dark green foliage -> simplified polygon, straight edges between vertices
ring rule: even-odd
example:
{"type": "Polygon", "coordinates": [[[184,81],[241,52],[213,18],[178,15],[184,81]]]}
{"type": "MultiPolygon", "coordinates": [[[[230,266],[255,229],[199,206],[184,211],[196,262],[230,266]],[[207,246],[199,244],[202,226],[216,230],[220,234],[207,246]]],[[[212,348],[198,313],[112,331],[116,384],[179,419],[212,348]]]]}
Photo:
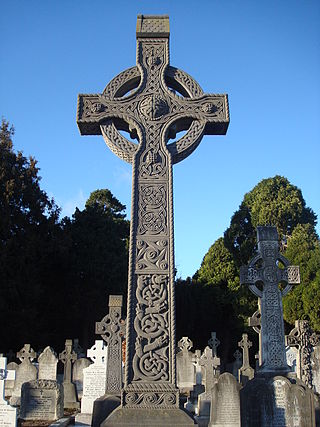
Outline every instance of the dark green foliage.
{"type": "Polygon", "coordinates": [[[57,349],[63,348],[65,339],[78,337],[85,348],[95,340],[95,321],[99,321],[108,311],[108,294],[126,294],[127,272],[127,244],[129,232],[129,223],[124,218],[124,206],[107,190],[97,190],[91,194],[83,211],[77,209],[71,219],[65,218],[59,222],[59,209],[40,187],[40,179],[36,160],[31,157],[27,159],[21,152],[14,153],[12,139],[15,130],[3,119],[0,131],[0,330],[1,352],[11,348],[18,351],[25,342],[30,342],[35,349],[50,345],[57,349]]]}

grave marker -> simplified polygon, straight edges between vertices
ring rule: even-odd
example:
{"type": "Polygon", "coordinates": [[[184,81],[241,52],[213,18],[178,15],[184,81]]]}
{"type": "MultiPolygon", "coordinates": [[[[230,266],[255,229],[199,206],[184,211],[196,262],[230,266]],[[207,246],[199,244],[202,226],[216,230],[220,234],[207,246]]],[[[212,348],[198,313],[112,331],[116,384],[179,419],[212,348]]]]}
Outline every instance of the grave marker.
{"type": "Polygon", "coordinates": [[[68,338],[65,342],[65,349],[59,355],[59,359],[64,365],[63,391],[64,397],[64,409],[73,409],[79,407],[79,402],[77,402],[77,397],[75,384],[73,384],[71,380],[72,378],[72,365],[77,359],[77,355],[72,349],[72,340],[68,338]]]}
{"type": "Polygon", "coordinates": [[[126,349],[126,369],[121,408],[115,411],[115,416],[110,418],[110,423],[116,424],[116,419],[126,417],[135,422],[135,412],[123,412],[124,408],[130,409],[147,409],[159,418],[159,423],[167,422],[167,413],[158,409],[172,409],[170,424],[176,425],[175,416],[185,418],[185,414],[179,410],[179,391],[176,386],[175,341],[174,263],[172,165],[186,158],[199,144],[204,134],[225,134],[229,123],[227,95],[205,95],[198,84],[188,75],[182,71],[169,66],[169,16],[155,16],[139,15],[137,22],[137,66],[122,72],[110,82],[102,94],[88,95],[79,95],[77,121],[81,135],[102,135],[110,149],[121,158],[133,164],[132,214],[130,240],[126,349]],[[128,129],[133,137],[138,137],[139,145],[127,140],[119,133],[118,129],[128,129]],[[168,140],[178,131],[187,129],[187,133],[178,141],[167,146],[168,140]],[[183,95],[178,96],[169,86],[183,95]]]}
{"type": "Polygon", "coordinates": [[[0,355],[0,427],[16,427],[17,421],[17,409],[10,406],[5,399],[5,380],[15,380],[15,371],[7,369],[7,358],[0,355]]]}
{"type": "Polygon", "coordinates": [[[250,380],[254,377],[254,369],[250,367],[249,358],[249,349],[252,345],[252,341],[248,340],[248,335],[246,334],[242,334],[242,340],[238,343],[239,347],[241,347],[243,351],[243,361],[242,366],[239,370],[239,382],[243,385],[244,385],[250,380]]]}
{"type": "Polygon", "coordinates": [[[53,349],[49,346],[47,346],[39,356],[38,359],[39,366],[38,369],[39,369],[38,376],[39,379],[56,380],[57,378],[57,367],[58,359],[53,349]]]}
{"type": "Polygon", "coordinates": [[[23,348],[17,353],[17,358],[22,362],[18,366],[16,371],[16,375],[14,387],[10,400],[10,404],[16,406],[20,405],[21,392],[21,388],[23,383],[37,379],[37,369],[31,362],[35,359],[36,355],[35,351],[31,348],[30,344],[25,344],[23,348]]]}
{"type": "Polygon", "coordinates": [[[196,369],[194,363],[195,358],[195,354],[189,350],[193,347],[193,342],[187,337],[182,337],[178,343],[178,352],[176,357],[177,371],[177,385],[182,393],[189,392],[193,387],[196,382],[196,369]]]}
{"type": "Polygon", "coordinates": [[[279,253],[278,236],[276,227],[266,226],[258,226],[257,231],[258,253],[250,262],[248,267],[242,266],[240,270],[240,283],[249,285],[249,289],[260,298],[261,310],[261,340],[262,350],[261,354],[262,362],[259,368],[259,372],[285,373],[290,371],[286,361],[283,317],[282,300],[282,296],[286,295],[291,289],[294,284],[300,284],[299,266],[289,266],[288,260],[279,253]],[[285,288],[281,292],[278,286],[280,282],[286,284],[285,288]],[[262,291],[256,286],[257,282],[263,283],[262,291]],[[278,268],[278,260],[284,265],[284,268],[278,268]],[[261,268],[256,266],[261,260],[263,264],[261,268]]]}

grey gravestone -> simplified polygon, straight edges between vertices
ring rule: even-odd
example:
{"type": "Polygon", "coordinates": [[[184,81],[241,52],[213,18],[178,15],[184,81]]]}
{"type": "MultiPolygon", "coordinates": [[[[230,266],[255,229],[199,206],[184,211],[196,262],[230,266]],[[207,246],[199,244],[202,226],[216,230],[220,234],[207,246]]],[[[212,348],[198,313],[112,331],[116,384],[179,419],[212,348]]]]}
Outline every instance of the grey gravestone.
{"type": "Polygon", "coordinates": [[[220,342],[216,342],[216,345],[211,349],[208,345],[205,349],[200,359],[200,365],[202,366],[203,378],[203,383],[205,387],[205,391],[198,396],[198,416],[195,418],[198,424],[202,426],[208,425],[210,414],[211,400],[212,398],[211,391],[214,385],[218,380],[220,372],[220,360],[217,356],[217,348],[220,342]]]}
{"type": "Polygon", "coordinates": [[[65,343],[65,350],[59,354],[59,359],[64,365],[63,391],[64,397],[64,409],[72,409],[79,408],[79,402],[77,402],[77,397],[75,384],[71,383],[72,373],[72,365],[77,359],[77,355],[72,349],[72,339],[67,339],[65,343]]]}
{"type": "Polygon", "coordinates": [[[186,158],[199,144],[204,134],[225,134],[229,123],[227,95],[205,95],[198,84],[186,73],[169,65],[169,16],[153,16],[139,15],[137,22],[137,65],[121,73],[110,82],[101,95],[79,95],[78,102],[77,124],[82,135],[95,135],[102,134],[107,144],[115,154],[133,165],[132,219],[130,236],[126,350],[125,383],[122,393],[122,404],[104,425],[122,424],[124,418],[134,422],[137,407],[145,412],[144,422],[149,425],[151,419],[153,423],[175,425],[180,416],[187,423],[193,424],[179,408],[179,391],[176,385],[175,346],[174,258],[172,165],[186,158]],[[124,138],[117,129],[129,130],[132,136],[138,138],[139,145],[124,138]],[[180,140],[167,145],[169,138],[174,137],[175,131],[189,130],[180,140]],[[172,422],[166,418],[169,408],[172,422]]]}
{"type": "Polygon", "coordinates": [[[231,373],[224,373],[219,376],[217,383],[213,387],[211,391],[212,398],[211,401],[210,418],[209,427],[240,427],[241,424],[240,419],[240,392],[241,386],[231,373]]]}
{"type": "Polygon", "coordinates": [[[85,357],[85,353],[83,349],[80,345],[79,343],[79,339],[77,338],[76,337],[73,341],[73,351],[77,354],[78,358],[82,358],[85,357]]]}
{"type": "Polygon", "coordinates": [[[192,341],[187,337],[182,337],[178,343],[178,352],[176,357],[177,371],[177,385],[182,393],[190,392],[196,382],[196,369],[194,364],[195,358],[195,354],[190,351],[193,346],[192,341]]]}
{"type": "Polygon", "coordinates": [[[82,399],[83,391],[83,370],[91,365],[91,363],[89,359],[82,357],[81,358],[76,360],[73,365],[72,374],[72,381],[76,386],[78,399],[82,399]]]}
{"type": "Polygon", "coordinates": [[[16,427],[17,421],[17,408],[11,407],[5,399],[5,380],[14,380],[15,376],[15,371],[7,369],[7,358],[0,356],[0,427],[16,427]]]}
{"type": "Polygon", "coordinates": [[[289,266],[288,260],[279,253],[278,236],[276,227],[266,226],[257,226],[257,233],[258,253],[250,262],[248,267],[241,267],[240,272],[240,280],[241,284],[247,284],[252,292],[260,298],[261,308],[261,354],[262,362],[259,368],[259,373],[286,373],[291,371],[286,362],[282,301],[282,296],[287,294],[291,290],[292,285],[300,283],[299,267],[295,266],[289,266]],[[278,286],[280,282],[286,284],[285,288],[281,291],[278,286]],[[285,266],[282,269],[277,266],[278,259],[285,266]],[[257,282],[263,283],[262,290],[257,287],[257,282]],[[258,267],[261,260],[263,263],[262,267],[258,267]]]}
{"type": "Polygon", "coordinates": [[[56,380],[57,378],[57,367],[58,359],[55,353],[51,347],[47,346],[39,356],[38,359],[38,379],[56,380]]]}
{"type": "Polygon", "coordinates": [[[104,396],[95,400],[94,405],[92,419],[92,427],[100,427],[101,422],[117,407],[120,405],[120,396],[123,382],[122,375],[122,341],[125,335],[125,321],[121,319],[122,305],[122,301],[123,297],[120,295],[109,295],[109,313],[103,318],[101,322],[96,322],[96,333],[101,335],[103,339],[107,344],[107,362],[108,368],[106,372],[106,377],[105,392],[104,396]]]}
{"type": "MultiPolygon", "coordinates": [[[[12,396],[13,388],[14,390],[15,379],[8,379],[8,377],[5,381],[5,395],[8,399],[9,398],[12,396]]],[[[14,371],[16,372],[18,365],[16,362],[11,362],[7,364],[7,370],[14,371]]]]}
{"type": "Polygon", "coordinates": [[[277,376],[269,378],[265,377],[255,378],[247,383],[240,392],[241,408],[241,427],[248,427],[315,427],[315,419],[314,400],[312,391],[300,381],[298,384],[292,383],[289,379],[282,376],[277,376]]]}
{"type": "Polygon", "coordinates": [[[24,420],[33,420],[54,421],[62,417],[64,413],[63,406],[63,390],[62,386],[54,380],[42,379],[24,383],[22,387],[20,418],[24,420]]]}
{"type": "Polygon", "coordinates": [[[238,381],[239,376],[239,372],[238,372],[242,365],[242,356],[241,352],[237,349],[234,353],[233,356],[235,359],[235,360],[232,364],[231,368],[231,372],[238,381]]]}
{"type": "Polygon", "coordinates": [[[246,334],[242,334],[242,340],[238,342],[239,347],[241,347],[243,351],[243,363],[240,369],[239,370],[239,378],[238,376],[239,382],[243,385],[244,385],[250,380],[254,377],[254,369],[250,367],[249,358],[249,349],[252,345],[252,341],[248,340],[248,335],[246,334]]]}
{"type": "Polygon", "coordinates": [[[193,363],[195,367],[195,378],[196,384],[195,384],[190,392],[190,396],[188,397],[187,401],[184,405],[184,408],[189,412],[198,414],[198,396],[206,390],[202,384],[202,374],[200,362],[201,355],[201,351],[199,350],[195,350],[194,358],[193,359],[193,363]]]}
{"type": "Polygon", "coordinates": [[[16,373],[15,383],[11,398],[9,403],[15,406],[20,406],[21,388],[23,383],[37,379],[37,369],[31,362],[35,359],[36,355],[35,351],[31,348],[30,344],[25,344],[23,348],[17,353],[17,358],[22,362],[18,366],[16,373]]]}
{"type": "Polygon", "coordinates": [[[302,380],[309,388],[313,388],[313,374],[312,370],[311,357],[314,347],[320,343],[320,335],[313,333],[307,320],[295,320],[295,327],[286,337],[286,344],[291,347],[296,347],[297,351],[297,374],[298,378],[302,380]]]}

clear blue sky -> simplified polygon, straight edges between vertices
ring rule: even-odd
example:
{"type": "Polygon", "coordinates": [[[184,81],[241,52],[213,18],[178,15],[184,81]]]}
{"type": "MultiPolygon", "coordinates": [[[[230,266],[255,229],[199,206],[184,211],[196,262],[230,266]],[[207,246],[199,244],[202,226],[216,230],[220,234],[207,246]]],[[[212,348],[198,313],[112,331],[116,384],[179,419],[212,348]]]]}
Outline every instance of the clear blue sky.
{"type": "Polygon", "coordinates": [[[307,204],[319,215],[320,207],[320,2],[316,0],[266,1],[200,0],[196,1],[94,0],[46,0],[4,0],[1,5],[0,27],[1,51],[0,114],[15,125],[16,131],[14,139],[15,148],[35,157],[41,170],[41,186],[62,208],[63,215],[71,216],[77,205],[81,210],[91,191],[108,187],[118,199],[127,206],[129,215],[131,192],[131,167],[111,153],[100,137],[81,137],[76,126],[76,102],[78,93],[99,93],[116,74],[135,64],[135,31],[137,14],[169,14],[171,34],[170,46],[171,64],[184,70],[194,77],[206,92],[229,94],[231,121],[227,136],[205,137],[196,151],[187,159],[174,167],[175,238],[176,266],[181,277],[194,274],[211,244],[222,235],[246,193],[262,179],[281,174],[301,189],[307,204]]]}

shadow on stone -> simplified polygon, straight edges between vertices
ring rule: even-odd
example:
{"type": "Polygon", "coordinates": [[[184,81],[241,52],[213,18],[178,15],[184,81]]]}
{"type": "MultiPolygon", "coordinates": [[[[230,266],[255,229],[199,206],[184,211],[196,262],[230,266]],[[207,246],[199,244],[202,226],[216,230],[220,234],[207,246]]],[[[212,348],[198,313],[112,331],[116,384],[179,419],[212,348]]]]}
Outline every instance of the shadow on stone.
{"type": "Polygon", "coordinates": [[[100,427],[101,424],[111,413],[113,411],[119,406],[121,401],[119,396],[110,395],[106,395],[94,401],[94,402],[92,418],[92,427],[100,427]]]}

